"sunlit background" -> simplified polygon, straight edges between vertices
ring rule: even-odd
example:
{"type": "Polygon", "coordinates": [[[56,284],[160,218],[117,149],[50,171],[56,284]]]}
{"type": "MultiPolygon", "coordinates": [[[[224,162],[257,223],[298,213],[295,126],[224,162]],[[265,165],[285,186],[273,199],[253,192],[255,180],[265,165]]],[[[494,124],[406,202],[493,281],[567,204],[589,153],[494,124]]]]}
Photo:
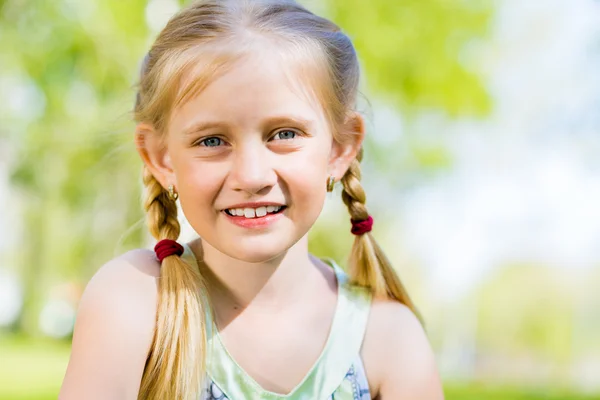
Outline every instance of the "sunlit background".
{"type": "MultiPolygon", "coordinates": [[[[302,3],[339,23],[355,40],[364,70],[361,107],[369,126],[363,181],[376,223],[374,233],[387,251],[424,316],[449,399],[600,399],[600,2],[593,0],[311,0],[302,3]]],[[[70,338],[78,300],[88,279],[104,262],[131,248],[153,246],[144,226],[141,204],[141,164],[133,146],[131,112],[139,63],[153,38],[180,5],[176,0],[64,0],[48,1],[0,0],[0,399],[51,399],[57,396],[68,359],[70,338]]],[[[337,192],[331,196],[310,240],[313,252],[345,262],[351,242],[348,217],[337,192]]],[[[194,234],[184,220],[184,238],[194,234]]]]}

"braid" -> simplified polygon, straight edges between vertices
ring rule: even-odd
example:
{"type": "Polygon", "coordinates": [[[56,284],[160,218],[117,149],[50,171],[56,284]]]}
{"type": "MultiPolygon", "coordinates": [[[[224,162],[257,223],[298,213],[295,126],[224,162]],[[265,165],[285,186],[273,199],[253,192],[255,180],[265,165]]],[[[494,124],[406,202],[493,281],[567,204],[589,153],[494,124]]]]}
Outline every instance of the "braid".
{"type": "MultiPolygon", "coordinates": [[[[157,322],[153,341],[143,374],[138,399],[151,400],[167,399],[184,400],[197,398],[200,392],[205,369],[205,363],[203,355],[206,345],[205,312],[207,305],[204,298],[205,286],[198,265],[192,265],[176,255],[163,258],[158,286],[157,322]],[[186,357],[178,356],[182,351],[186,351],[186,357]]],[[[143,172],[143,181],[147,189],[143,207],[147,213],[147,223],[149,231],[157,240],[166,239],[177,240],[180,233],[180,225],[177,218],[177,205],[145,166],[143,172]]]]}
{"type": "Polygon", "coordinates": [[[352,219],[359,220],[363,220],[367,219],[369,215],[365,205],[366,201],[366,194],[360,182],[361,178],[360,161],[362,161],[363,149],[361,148],[358,153],[356,159],[352,161],[347,171],[341,180],[343,185],[342,198],[348,209],[352,219]]]}
{"type": "Polygon", "coordinates": [[[147,225],[150,232],[156,240],[166,239],[176,240],[179,236],[180,232],[180,225],[177,216],[177,210],[176,203],[169,198],[167,193],[145,165],[143,171],[143,182],[146,187],[146,197],[143,206],[147,214],[147,225]]]}
{"type": "MultiPolygon", "coordinates": [[[[408,306],[420,320],[420,315],[391,264],[378,244],[370,233],[356,236],[349,260],[349,274],[352,281],[361,286],[367,287],[371,289],[375,297],[394,299],[408,306]]],[[[342,199],[349,211],[352,220],[365,221],[369,216],[366,206],[366,195],[360,181],[361,177],[360,163],[363,155],[362,147],[341,180],[343,186],[342,199]]]]}

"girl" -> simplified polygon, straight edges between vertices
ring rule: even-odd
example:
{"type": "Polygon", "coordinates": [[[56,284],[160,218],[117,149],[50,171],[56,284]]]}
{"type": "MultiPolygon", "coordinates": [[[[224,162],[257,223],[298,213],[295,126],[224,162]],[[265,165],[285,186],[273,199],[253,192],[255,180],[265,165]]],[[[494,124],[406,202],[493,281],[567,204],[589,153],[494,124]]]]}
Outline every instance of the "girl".
{"type": "Polygon", "coordinates": [[[304,400],[397,399],[442,399],[443,395],[432,352],[407,293],[370,233],[374,221],[368,214],[360,178],[361,146],[365,132],[362,117],[354,110],[359,74],[358,59],[350,40],[335,24],[311,13],[292,0],[210,0],[193,3],[170,20],[150,50],[143,65],[135,108],[137,149],[144,163],[145,203],[150,233],[159,241],[153,251],[131,251],[105,264],[90,282],[81,301],[73,339],[72,353],[60,396],[61,400],[190,399],[300,399],[304,400]],[[355,238],[347,276],[334,262],[320,260],[308,254],[307,233],[321,212],[327,191],[332,191],[336,182],[342,182],[342,197],[349,210],[355,238]],[[199,237],[188,244],[176,242],[180,233],[176,200],[199,237]]]}

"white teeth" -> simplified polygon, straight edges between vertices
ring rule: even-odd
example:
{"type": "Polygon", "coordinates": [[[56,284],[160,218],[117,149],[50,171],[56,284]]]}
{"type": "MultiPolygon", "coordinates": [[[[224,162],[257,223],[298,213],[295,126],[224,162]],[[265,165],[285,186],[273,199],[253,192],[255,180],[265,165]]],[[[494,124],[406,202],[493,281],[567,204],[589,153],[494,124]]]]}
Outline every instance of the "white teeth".
{"type": "Polygon", "coordinates": [[[255,209],[253,208],[244,208],[228,209],[227,211],[230,215],[235,216],[242,216],[248,218],[263,217],[270,213],[275,213],[281,210],[282,206],[274,206],[270,205],[268,206],[262,206],[255,209]]]}

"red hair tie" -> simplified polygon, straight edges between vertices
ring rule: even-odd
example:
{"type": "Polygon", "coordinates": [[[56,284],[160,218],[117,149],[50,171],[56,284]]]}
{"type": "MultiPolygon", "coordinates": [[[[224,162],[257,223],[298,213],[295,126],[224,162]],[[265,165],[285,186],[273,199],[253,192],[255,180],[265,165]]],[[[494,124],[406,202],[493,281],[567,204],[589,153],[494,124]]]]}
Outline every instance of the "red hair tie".
{"type": "Polygon", "coordinates": [[[181,256],[184,251],[184,247],[177,242],[173,240],[168,239],[164,239],[155,244],[154,250],[160,263],[165,258],[172,255],[176,255],[181,256]]]}
{"type": "Polygon", "coordinates": [[[357,220],[351,219],[352,226],[351,231],[352,234],[357,235],[362,235],[372,230],[373,223],[373,219],[370,215],[366,220],[357,220]]]}

